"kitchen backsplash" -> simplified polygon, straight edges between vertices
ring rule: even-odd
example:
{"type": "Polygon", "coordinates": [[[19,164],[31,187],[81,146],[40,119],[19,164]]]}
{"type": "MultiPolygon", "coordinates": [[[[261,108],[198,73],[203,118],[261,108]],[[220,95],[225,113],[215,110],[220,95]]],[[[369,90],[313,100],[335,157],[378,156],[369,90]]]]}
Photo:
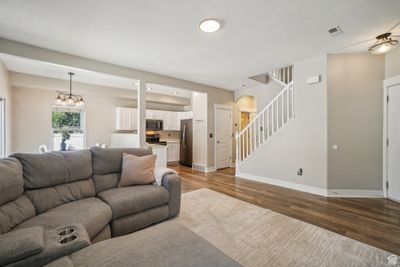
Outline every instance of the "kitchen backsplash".
{"type": "Polygon", "coordinates": [[[160,135],[160,139],[180,139],[180,131],[157,131],[159,132],[155,132],[160,135]]]}

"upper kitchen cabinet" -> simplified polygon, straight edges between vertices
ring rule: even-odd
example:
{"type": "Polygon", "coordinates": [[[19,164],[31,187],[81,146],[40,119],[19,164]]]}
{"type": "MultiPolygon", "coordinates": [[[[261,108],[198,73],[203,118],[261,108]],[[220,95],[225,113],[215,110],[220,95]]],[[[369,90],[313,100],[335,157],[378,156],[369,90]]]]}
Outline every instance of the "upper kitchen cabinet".
{"type": "Polygon", "coordinates": [[[116,130],[133,130],[132,119],[132,110],[131,108],[121,107],[117,107],[116,110],[116,130]]]}
{"type": "Polygon", "coordinates": [[[146,119],[159,120],[163,120],[163,113],[166,111],[154,110],[146,110],[146,119]]]}
{"type": "MultiPolygon", "coordinates": [[[[180,124],[181,120],[193,118],[192,111],[182,112],[167,111],[155,110],[146,110],[146,119],[151,120],[163,120],[163,129],[166,131],[180,131],[180,124]]],[[[138,130],[138,112],[136,108],[116,107],[116,130],[119,131],[138,130]]]]}

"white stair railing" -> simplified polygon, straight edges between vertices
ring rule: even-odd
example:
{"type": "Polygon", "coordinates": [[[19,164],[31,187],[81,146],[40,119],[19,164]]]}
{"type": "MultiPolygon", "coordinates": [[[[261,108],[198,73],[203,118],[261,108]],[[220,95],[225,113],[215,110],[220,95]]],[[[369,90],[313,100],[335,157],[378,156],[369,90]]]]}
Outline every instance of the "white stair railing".
{"type": "Polygon", "coordinates": [[[271,71],[268,73],[269,77],[270,77],[279,83],[285,86],[290,83],[293,79],[294,69],[293,65],[292,65],[276,69],[271,71]]]}
{"type": "Polygon", "coordinates": [[[291,81],[260,113],[240,132],[236,132],[236,171],[238,174],[240,165],[244,163],[248,159],[259,149],[293,120],[295,116],[294,107],[294,90],[293,81],[291,81]]]}

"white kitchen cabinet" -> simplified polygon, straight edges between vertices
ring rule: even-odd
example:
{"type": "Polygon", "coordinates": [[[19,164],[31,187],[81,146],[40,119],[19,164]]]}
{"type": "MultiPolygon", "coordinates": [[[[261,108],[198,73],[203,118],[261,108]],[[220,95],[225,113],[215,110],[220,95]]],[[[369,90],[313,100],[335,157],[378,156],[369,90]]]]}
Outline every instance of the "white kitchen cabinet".
{"type": "Polygon", "coordinates": [[[154,119],[154,114],[153,110],[146,110],[146,119],[154,119]]]}
{"type": "MultiPolygon", "coordinates": [[[[167,111],[155,110],[146,110],[146,119],[157,120],[162,120],[164,130],[169,131],[179,131],[180,129],[181,120],[193,118],[193,114],[192,111],[182,112],[167,111]]],[[[138,121],[137,114],[138,112],[136,108],[116,107],[116,130],[138,130],[138,121]]]]}
{"type": "Polygon", "coordinates": [[[167,167],[167,149],[165,146],[157,145],[148,145],[152,147],[152,150],[153,154],[157,155],[156,161],[155,164],[157,166],[163,167],[167,167]]]}
{"type": "Polygon", "coordinates": [[[117,107],[116,110],[116,130],[132,130],[132,115],[131,108],[119,107],[117,107]]]}
{"type": "Polygon", "coordinates": [[[163,113],[166,111],[154,110],[153,112],[154,116],[153,114],[155,120],[163,120],[163,113]]]}
{"type": "Polygon", "coordinates": [[[180,142],[178,141],[167,141],[167,161],[170,162],[175,162],[179,161],[180,157],[180,142]]]}
{"type": "Polygon", "coordinates": [[[162,112],[163,128],[164,130],[168,131],[172,130],[171,127],[171,113],[173,112],[168,111],[164,111],[162,112]]]}

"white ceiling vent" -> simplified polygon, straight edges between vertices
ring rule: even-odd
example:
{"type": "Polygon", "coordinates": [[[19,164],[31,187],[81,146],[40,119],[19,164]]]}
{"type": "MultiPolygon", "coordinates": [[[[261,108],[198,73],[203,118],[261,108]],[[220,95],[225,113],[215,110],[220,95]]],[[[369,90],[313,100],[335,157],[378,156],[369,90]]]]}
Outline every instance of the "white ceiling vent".
{"type": "Polygon", "coordinates": [[[336,27],[329,29],[328,32],[332,37],[334,37],[343,33],[343,30],[339,27],[341,26],[336,26],[336,27]]]}

